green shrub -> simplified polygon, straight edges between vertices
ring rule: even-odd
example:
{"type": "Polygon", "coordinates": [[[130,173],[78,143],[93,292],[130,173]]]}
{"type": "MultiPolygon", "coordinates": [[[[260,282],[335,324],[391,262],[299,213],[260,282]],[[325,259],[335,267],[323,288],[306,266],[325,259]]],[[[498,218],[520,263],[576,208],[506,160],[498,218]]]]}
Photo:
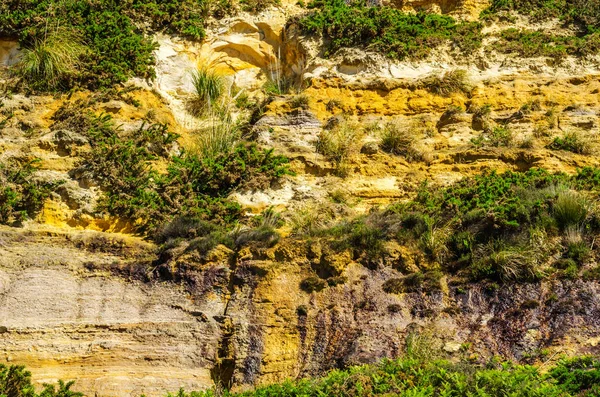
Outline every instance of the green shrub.
{"type": "MultiPolygon", "coordinates": [[[[579,358],[563,361],[551,369],[546,376],[536,367],[518,365],[508,362],[491,361],[488,365],[483,366],[466,362],[454,363],[436,358],[435,338],[411,333],[407,339],[407,349],[405,358],[397,360],[384,360],[375,365],[352,366],[341,370],[333,370],[322,378],[290,380],[277,384],[262,386],[256,389],[237,393],[227,392],[225,396],[254,397],[306,396],[345,396],[349,397],[398,395],[410,397],[457,396],[473,396],[490,397],[494,396],[537,397],[573,397],[577,396],[590,397],[596,396],[598,391],[598,360],[594,358],[579,358]]],[[[177,397],[213,397],[213,391],[188,394],[181,392],[177,397]]]]}
{"type": "Polygon", "coordinates": [[[549,371],[548,378],[556,382],[562,390],[575,396],[592,397],[596,396],[600,394],[600,359],[593,357],[582,357],[578,358],[566,359],[560,361],[556,366],[549,371]]]}
{"type": "Polygon", "coordinates": [[[493,0],[489,8],[482,13],[482,17],[489,18],[502,11],[514,11],[528,16],[535,21],[541,21],[556,18],[561,18],[564,22],[574,24],[583,29],[585,33],[592,33],[600,27],[600,7],[595,1],[585,0],[493,0]]]}
{"type": "MultiPolygon", "coordinates": [[[[28,57],[38,63],[56,62],[56,56],[50,57],[46,54],[59,53],[65,67],[62,74],[68,73],[68,79],[60,79],[61,84],[51,84],[45,87],[33,87],[37,89],[55,88],[68,89],[74,86],[84,86],[91,89],[110,86],[123,82],[132,77],[153,78],[155,61],[153,53],[157,45],[152,41],[150,33],[157,31],[165,31],[198,40],[205,38],[204,25],[208,15],[224,14],[233,10],[226,1],[196,0],[171,0],[159,1],[133,0],[124,2],[113,0],[88,1],[84,0],[60,1],[47,0],[35,1],[8,0],[0,3],[0,36],[17,37],[21,46],[31,53],[28,57]],[[73,61],[79,50],[78,40],[51,39],[47,32],[53,30],[55,26],[62,26],[66,31],[73,32],[73,37],[80,37],[89,49],[82,58],[79,69],[72,67],[73,61]]],[[[45,79],[52,83],[56,76],[51,75],[45,79]]],[[[26,70],[17,73],[31,74],[26,70]]]]}
{"type": "Polygon", "coordinates": [[[32,217],[40,211],[45,201],[60,182],[49,183],[36,180],[33,175],[37,168],[39,160],[34,160],[29,162],[25,162],[11,161],[5,164],[0,164],[0,224],[18,224],[27,219],[32,217]]]}
{"type": "Polygon", "coordinates": [[[576,132],[571,132],[564,135],[564,137],[558,137],[554,138],[553,142],[549,146],[549,148],[555,150],[562,150],[569,151],[574,153],[583,154],[589,154],[593,151],[590,146],[590,142],[583,138],[576,132]]]}
{"type": "Polygon", "coordinates": [[[403,60],[407,58],[422,59],[427,57],[432,49],[449,42],[462,51],[471,53],[482,45],[481,25],[477,23],[458,23],[451,17],[425,13],[406,14],[396,8],[385,6],[370,6],[366,0],[316,0],[308,5],[313,11],[300,19],[299,24],[304,34],[317,34],[323,36],[328,44],[326,56],[332,54],[341,48],[350,47],[366,47],[382,53],[391,58],[403,60]]]}
{"type": "Polygon", "coordinates": [[[511,130],[505,127],[495,128],[488,136],[489,144],[495,147],[507,147],[511,146],[513,139],[513,135],[511,130]]]}
{"type": "Polygon", "coordinates": [[[12,397],[83,397],[83,393],[75,392],[70,390],[74,383],[73,381],[69,382],[58,381],[58,385],[50,384],[44,384],[44,387],[40,394],[37,394],[31,380],[31,373],[26,370],[24,366],[14,366],[16,365],[7,366],[0,364],[0,395],[12,397]]]}
{"type": "Polygon", "coordinates": [[[273,150],[260,150],[254,145],[241,142],[212,156],[202,157],[195,153],[187,152],[172,157],[168,148],[178,136],[169,132],[166,126],[158,124],[142,127],[136,132],[127,135],[115,128],[109,118],[97,123],[97,118],[84,122],[91,126],[87,133],[92,140],[92,151],[86,155],[77,172],[82,176],[96,181],[106,193],[99,201],[99,210],[131,221],[139,232],[154,232],[162,225],[176,216],[184,216],[207,220],[217,224],[228,225],[240,217],[241,209],[238,204],[227,198],[234,190],[242,188],[253,189],[267,188],[272,181],[290,173],[286,158],[273,155],[273,150]],[[167,173],[160,174],[152,169],[152,161],[161,159],[167,163],[167,173]],[[94,128],[99,124],[101,133],[94,128]]]}

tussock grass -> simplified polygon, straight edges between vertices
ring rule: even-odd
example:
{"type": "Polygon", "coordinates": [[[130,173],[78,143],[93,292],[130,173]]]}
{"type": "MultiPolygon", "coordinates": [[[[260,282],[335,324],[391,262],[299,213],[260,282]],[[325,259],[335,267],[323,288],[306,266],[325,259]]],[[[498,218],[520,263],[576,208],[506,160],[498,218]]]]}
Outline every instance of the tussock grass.
{"type": "Polygon", "coordinates": [[[36,39],[29,45],[22,47],[21,58],[16,67],[16,74],[20,77],[28,84],[35,88],[42,89],[55,89],[66,79],[76,73],[81,66],[80,57],[85,53],[86,49],[80,36],[73,32],[62,28],[58,28],[49,32],[42,39],[36,39]]]}
{"type": "Polygon", "coordinates": [[[388,153],[405,156],[409,160],[417,160],[421,159],[422,155],[416,148],[416,139],[412,133],[408,129],[403,129],[398,125],[394,123],[387,123],[383,129],[381,139],[381,146],[382,150],[388,153]]]}
{"type": "Polygon", "coordinates": [[[358,146],[362,132],[359,126],[354,123],[344,121],[331,129],[325,129],[321,131],[316,146],[316,150],[335,164],[336,170],[339,176],[345,176],[349,173],[348,166],[348,162],[359,150],[358,146]]]}
{"type": "Polygon", "coordinates": [[[241,141],[241,133],[239,127],[230,120],[222,120],[217,117],[213,117],[210,121],[209,125],[196,131],[196,138],[192,150],[204,159],[213,159],[222,154],[228,153],[241,141]]]}
{"type": "Polygon", "coordinates": [[[424,88],[437,95],[444,96],[449,96],[454,93],[462,93],[468,96],[471,94],[473,87],[468,78],[467,71],[460,69],[455,70],[449,71],[440,76],[431,76],[423,79],[421,83],[424,88]]]}
{"type": "Polygon", "coordinates": [[[211,111],[222,97],[225,91],[225,78],[209,68],[208,66],[202,66],[192,73],[192,83],[194,87],[195,95],[195,112],[199,114],[206,111],[211,111]]]}
{"type": "Polygon", "coordinates": [[[590,208],[589,204],[586,198],[577,192],[569,190],[559,193],[553,208],[553,215],[558,225],[562,230],[566,230],[570,228],[581,226],[588,216],[590,208]]]}

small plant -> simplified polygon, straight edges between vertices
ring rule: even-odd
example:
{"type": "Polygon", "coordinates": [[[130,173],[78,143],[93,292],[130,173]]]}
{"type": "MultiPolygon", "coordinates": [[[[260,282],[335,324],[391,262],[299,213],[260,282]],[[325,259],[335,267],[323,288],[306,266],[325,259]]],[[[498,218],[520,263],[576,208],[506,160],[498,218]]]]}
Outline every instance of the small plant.
{"type": "Polygon", "coordinates": [[[229,153],[240,141],[241,135],[238,126],[229,121],[221,121],[213,117],[210,122],[209,126],[196,131],[196,138],[193,150],[205,159],[213,159],[220,155],[229,153]]]}
{"type": "Polygon", "coordinates": [[[467,71],[458,69],[457,70],[449,71],[441,76],[434,76],[424,79],[421,84],[428,90],[433,93],[442,96],[448,96],[454,93],[463,93],[469,97],[473,88],[468,78],[467,71]]]}
{"type": "Polygon", "coordinates": [[[532,137],[530,136],[526,138],[525,138],[519,142],[519,148],[526,149],[530,149],[534,147],[534,141],[532,137]]]}
{"type": "Polygon", "coordinates": [[[198,112],[205,110],[209,110],[216,105],[217,101],[221,98],[225,90],[225,81],[224,77],[209,69],[209,67],[202,67],[192,73],[192,85],[193,83],[196,98],[195,98],[198,108],[198,112]]]}
{"type": "Polygon", "coordinates": [[[335,164],[336,172],[339,176],[346,176],[348,172],[347,164],[351,159],[359,150],[358,146],[361,133],[360,128],[356,125],[345,121],[331,129],[323,129],[320,134],[316,146],[316,150],[335,164]]]}
{"type": "Polygon", "coordinates": [[[34,179],[33,175],[37,168],[39,160],[35,160],[30,162],[20,163],[16,161],[12,161],[6,164],[0,164],[0,224],[18,224],[38,213],[41,209],[45,201],[60,182],[53,183],[43,182],[34,179]]]}
{"type": "Polygon", "coordinates": [[[342,103],[340,100],[336,99],[330,99],[326,104],[326,110],[331,113],[337,108],[341,108],[342,104],[342,103]]]}
{"type": "Polygon", "coordinates": [[[409,160],[417,160],[421,159],[421,153],[415,148],[416,141],[415,137],[408,131],[400,128],[396,123],[387,123],[383,130],[381,140],[381,148],[386,152],[393,154],[405,156],[409,160]]]}
{"type": "Polygon", "coordinates": [[[447,227],[437,227],[433,218],[427,217],[425,219],[426,230],[422,235],[420,241],[423,251],[433,260],[442,263],[447,255],[448,253],[448,249],[447,244],[450,237],[451,228],[447,227]]]}
{"type": "Polygon", "coordinates": [[[549,148],[555,150],[563,150],[568,151],[579,154],[589,154],[592,152],[591,143],[587,140],[582,137],[576,132],[569,132],[562,137],[558,137],[554,138],[553,142],[549,146],[549,148]]]}
{"type": "Polygon", "coordinates": [[[498,147],[507,147],[511,146],[513,139],[513,134],[511,130],[506,127],[497,127],[490,133],[488,137],[488,141],[491,146],[498,147]]]}
{"type": "Polygon", "coordinates": [[[309,237],[319,235],[326,227],[328,223],[332,220],[333,216],[331,213],[324,208],[308,205],[292,213],[290,217],[290,221],[293,233],[296,235],[309,237]]]}
{"type": "Polygon", "coordinates": [[[553,209],[554,217],[558,225],[562,230],[566,230],[569,228],[574,228],[581,227],[587,218],[589,211],[589,203],[581,194],[570,190],[559,193],[559,194],[554,204],[553,209]]]}
{"type": "Polygon", "coordinates": [[[44,90],[56,88],[78,72],[81,63],[80,59],[86,50],[81,38],[75,33],[65,29],[59,28],[49,32],[42,38],[33,40],[31,44],[23,46],[21,54],[20,60],[16,66],[16,73],[27,83],[35,88],[44,90]]]}
{"type": "Polygon", "coordinates": [[[294,96],[289,102],[292,109],[296,109],[298,108],[302,109],[307,110],[310,108],[309,103],[309,97],[305,94],[301,94],[294,96]]]}
{"type": "Polygon", "coordinates": [[[491,240],[488,244],[478,248],[476,254],[477,258],[471,270],[475,279],[489,278],[494,280],[503,281],[528,281],[535,280],[541,275],[537,261],[537,255],[531,247],[515,245],[511,246],[500,240],[496,241],[491,240]]]}

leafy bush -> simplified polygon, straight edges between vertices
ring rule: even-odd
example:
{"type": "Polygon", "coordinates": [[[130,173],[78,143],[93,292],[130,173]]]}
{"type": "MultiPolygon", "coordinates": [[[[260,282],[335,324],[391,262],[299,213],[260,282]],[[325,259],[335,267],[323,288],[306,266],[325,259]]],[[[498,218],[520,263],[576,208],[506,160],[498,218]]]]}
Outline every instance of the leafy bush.
{"type": "Polygon", "coordinates": [[[583,29],[585,33],[592,33],[596,31],[600,28],[600,7],[597,2],[590,0],[493,0],[489,8],[482,13],[482,17],[489,18],[502,11],[514,11],[528,16],[535,21],[540,21],[555,18],[559,18],[568,23],[572,23],[577,25],[583,29]]]}
{"type": "Polygon", "coordinates": [[[590,146],[590,142],[584,139],[576,132],[571,132],[564,135],[564,137],[556,137],[553,141],[548,147],[554,150],[562,150],[569,151],[574,153],[583,154],[590,154],[592,151],[590,146]]]}
{"type": "Polygon", "coordinates": [[[489,135],[488,139],[491,146],[498,147],[502,146],[503,147],[507,147],[511,145],[513,140],[513,135],[511,130],[505,127],[500,127],[494,129],[489,135]]]}
{"type": "MultiPolygon", "coordinates": [[[[586,167],[573,176],[553,174],[541,169],[531,169],[526,172],[486,173],[456,182],[446,187],[432,187],[424,183],[413,200],[394,204],[383,210],[375,210],[365,216],[339,222],[333,226],[320,228],[318,236],[335,238],[334,249],[352,251],[355,257],[367,265],[376,264],[387,255],[385,240],[395,240],[405,246],[417,248],[425,255],[415,255],[414,260],[418,267],[423,259],[430,265],[439,264],[447,271],[477,280],[486,279],[504,282],[537,280],[547,274],[546,264],[552,255],[560,255],[560,246],[551,242],[563,229],[564,248],[563,254],[582,263],[589,254],[589,238],[580,234],[595,231],[584,192],[567,192],[565,186],[573,185],[590,190],[599,189],[598,171],[586,167]],[[567,238],[572,227],[579,233],[572,238],[567,238]]],[[[433,281],[427,288],[437,288],[433,281]]]]}
{"type": "MultiPolygon", "coordinates": [[[[376,365],[355,366],[340,370],[333,370],[323,377],[315,379],[301,379],[260,387],[255,390],[235,393],[225,392],[225,396],[251,397],[308,396],[343,396],[347,397],[384,396],[392,395],[418,397],[451,396],[479,396],[483,397],[502,396],[537,397],[572,397],[577,396],[592,397],[598,394],[598,378],[600,371],[597,358],[586,357],[560,361],[546,376],[535,367],[517,365],[507,362],[482,366],[465,362],[453,363],[438,359],[431,353],[430,340],[420,335],[413,335],[407,346],[407,358],[396,360],[384,360],[376,365]]],[[[212,391],[187,394],[182,391],[176,397],[214,397],[212,391]]]]}
{"type": "Polygon", "coordinates": [[[13,161],[6,164],[0,164],[0,224],[12,224],[19,223],[33,216],[40,211],[45,201],[53,190],[60,183],[53,183],[43,182],[35,179],[33,175],[37,168],[38,160],[27,162],[21,162],[13,161]]]}
{"type": "Polygon", "coordinates": [[[600,359],[592,357],[582,357],[578,358],[566,359],[560,361],[556,366],[549,371],[548,378],[556,382],[562,390],[575,396],[592,397],[596,396],[600,394],[600,359]]]}
{"type": "Polygon", "coordinates": [[[87,122],[90,127],[87,133],[92,140],[92,150],[85,158],[76,173],[83,177],[94,180],[105,190],[105,195],[99,202],[99,209],[111,215],[131,220],[139,232],[153,232],[175,216],[187,216],[226,225],[239,218],[241,209],[238,204],[226,197],[236,189],[243,188],[254,189],[265,188],[274,180],[290,173],[286,158],[273,155],[272,150],[259,150],[255,145],[241,142],[213,156],[203,157],[189,151],[176,156],[170,156],[168,148],[178,136],[169,132],[167,126],[158,124],[142,127],[135,133],[126,135],[114,127],[109,118],[98,122],[98,117],[87,122]],[[167,171],[161,175],[152,169],[152,161],[161,159],[167,163],[167,171]]]}
{"type": "Polygon", "coordinates": [[[457,48],[469,54],[481,46],[481,25],[477,23],[457,23],[452,17],[424,13],[406,14],[395,8],[384,6],[370,6],[368,0],[315,0],[308,5],[313,11],[300,19],[299,24],[304,33],[322,35],[327,43],[327,54],[331,54],[342,48],[349,47],[366,47],[382,53],[393,59],[422,59],[427,57],[433,48],[449,41],[457,48]]]}
{"type": "Polygon", "coordinates": [[[41,393],[37,394],[31,380],[31,373],[26,370],[24,366],[18,366],[12,365],[8,367],[0,363],[0,395],[10,397],[83,397],[82,393],[70,391],[70,389],[74,383],[73,381],[69,382],[58,381],[58,385],[48,384],[44,384],[44,388],[41,393]]]}
{"type": "MultiPolygon", "coordinates": [[[[154,78],[154,52],[156,46],[148,33],[156,31],[165,31],[201,41],[205,36],[204,25],[208,15],[224,15],[233,11],[233,3],[227,1],[197,0],[132,0],[128,1],[104,0],[93,1],[77,0],[56,2],[51,0],[7,0],[0,3],[0,36],[17,37],[21,46],[31,52],[30,57],[49,59],[62,63],[69,76],[60,86],[35,87],[40,89],[69,88],[75,85],[85,86],[91,89],[110,86],[125,81],[131,77],[154,78]],[[81,67],[76,73],[70,65],[80,49],[76,41],[53,39],[45,33],[57,26],[66,31],[74,32],[74,37],[80,37],[89,48],[81,60],[81,67]],[[62,60],[57,61],[58,56],[50,57],[46,53],[59,53],[62,60]]],[[[24,75],[30,72],[20,71],[24,75]]]]}

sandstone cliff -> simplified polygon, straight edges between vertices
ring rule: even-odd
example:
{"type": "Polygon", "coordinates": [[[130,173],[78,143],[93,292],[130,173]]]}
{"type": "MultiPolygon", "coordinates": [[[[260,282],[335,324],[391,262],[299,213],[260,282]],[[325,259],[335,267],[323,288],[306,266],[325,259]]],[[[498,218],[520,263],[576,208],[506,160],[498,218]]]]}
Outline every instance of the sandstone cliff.
{"type": "MultiPolygon", "coordinates": [[[[208,389],[218,381],[238,389],[294,377],[319,375],[325,370],[402,355],[409,335],[416,334],[454,358],[482,361],[494,355],[529,362],[562,354],[600,353],[600,287],[597,281],[555,279],[502,285],[480,281],[466,286],[444,276],[431,287],[396,294],[384,291],[383,283],[435,265],[416,261],[406,247],[390,247],[392,260],[369,267],[348,253],[332,253],[318,241],[290,236],[271,248],[246,247],[236,252],[220,245],[205,257],[186,251],[186,242],[158,261],[158,246],[133,232],[132,222],[97,214],[95,207],[102,189],[73,172],[91,144],[76,131],[60,129],[53,118],[63,105],[94,96],[86,91],[62,96],[13,95],[3,99],[0,133],[0,158],[41,158],[37,178],[64,183],[45,203],[37,218],[17,227],[0,228],[0,360],[29,366],[39,384],[58,379],[76,379],[76,389],[96,396],[159,396],[178,389],[208,389]],[[315,275],[331,282],[320,291],[306,292],[302,282],[315,275]]],[[[349,49],[325,58],[316,39],[302,36],[292,17],[305,11],[293,1],[252,16],[231,17],[210,26],[208,37],[202,44],[163,34],[157,36],[157,78],[152,82],[134,79],[128,83],[131,90],[119,98],[95,102],[88,108],[96,114],[109,114],[128,132],[150,119],[165,123],[181,136],[172,151],[192,146],[198,129],[205,122],[190,114],[186,105],[193,90],[189,71],[207,64],[227,77],[227,83],[263,100],[262,85],[275,74],[305,83],[303,94],[276,94],[266,104],[252,131],[259,143],[289,157],[296,176],[285,176],[277,186],[258,191],[242,191],[231,194],[251,218],[271,206],[287,216],[311,208],[330,208],[333,194],[344,194],[344,204],[330,211],[349,216],[365,214],[372,208],[411,198],[425,179],[441,186],[485,170],[525,170],[536,167],[571,173],[584,166],[598,166],[597,145],[600,108],[600,71],[597,56],[584,59],[569,58],[558,64],[543,59],[516,59],[509,55],[482,51],[464,60],[440,49],[423,61],[391,61],[368,51],[349,49]],[[343,117],[366,126],[392,121],[415,134],[419,161],[388,154],[378,148],[375,129],[357,137],[355,154],[348,162],[348,174],[341,178],[332,162],[315,150],[315,143],[326,125],[343,117]],[[592,145],[592,152],[574,153],[548,147],[554,137],[575,130],[592,145]],[[471,89],[442,94],[431,88],[430,80],[463,69],[471,89]],[[485,144],[484,131],[495,125],[510,125],[514,144],[508,146],[485,144]],[[307,95],[308,105],[294,108],[290,102],[297,95],[307,95]],[[483,120],[478,108],[491,108],[483,120]]],[[[488,4],[482,1],[384,1],[406,11],[429,10],[473,21],[488,4]]],[[[0,41],[0,65],[11,66],[18,52],[15,42],[0,41]]],[[[507,21],[486,24],[492,33],[507,21]]],[[[289,225],[279,230],[284,237],[290,233],[289,225]]],[[[560,28],[554,20],[547,29],[560,28]]]]}

